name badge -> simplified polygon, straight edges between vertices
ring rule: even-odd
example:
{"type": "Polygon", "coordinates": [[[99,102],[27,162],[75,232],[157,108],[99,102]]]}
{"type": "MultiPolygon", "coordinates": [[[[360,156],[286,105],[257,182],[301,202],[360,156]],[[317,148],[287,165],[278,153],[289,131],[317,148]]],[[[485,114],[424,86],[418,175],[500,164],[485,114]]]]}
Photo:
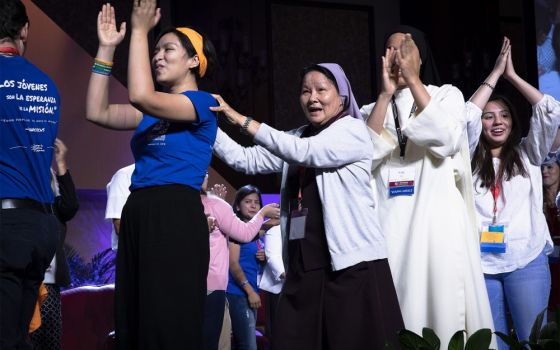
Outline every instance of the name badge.
{"type": "Polygon", "coordinates": [[[480,246],[481,252],[490,253],[506,253],[506,225],[502,223],[498,223],[492,224],[487,223],[482,226],[480,233],[480,246]]]}
{"type": "Polygon", "coordinates": [[[303,208],[300,210],[292,210],[290,216],[290,223],[289,240],[296,240],[305,238],[305,229],[306,217],[308,213],[308,208],[303,208]]]}
{"type": "Polygon", "coordinates": [[[415,169],[414,166],[391,168],[389,168],[389,182],[388,186],[389,190],[389,197],[402,196],[412,196],[414,193],[415,169]]]}

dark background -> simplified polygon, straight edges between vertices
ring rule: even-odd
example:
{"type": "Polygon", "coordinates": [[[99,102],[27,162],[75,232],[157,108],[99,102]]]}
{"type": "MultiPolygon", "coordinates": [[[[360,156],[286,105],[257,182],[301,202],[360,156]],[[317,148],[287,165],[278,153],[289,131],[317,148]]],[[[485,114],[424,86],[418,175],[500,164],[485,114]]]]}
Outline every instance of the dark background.
{"type": "MultiPolygon", "coordinates": [[[[345,70],[351,83],[359,106],[373,101],[379,83],[377,77],[379,58],[383,51],[383,38],[392,27],[400,23],[412,25],[426,32],[431,42],[443,82],[453,84],[460,88],[467,99],[491,70],[503,36],[508,35],[512,41],[515,66],[519,74],[535,85],[537,78],[535,47],[534,4],[532,0],[481,0],[459,1],[430,0],[426,1],[404,0],[400,1],[352,0],[326,1],[241,0],[219,1],[184,1],[160,0],[163,17],[155,32],[167,26],[193,26],[210,37],[216,47],[220,60],[221,70],[214,81],[204,84],[202,88],[219,93],[238,111],[283,130],[294,128],[305,122],[298,103],[299,72],[303,66],[316,62],[338,62],[345,70]]],[[[49,0],[32,1],[93,58],[97,48],[97,39],[94,22],[103,1],[49,0]]],[[[279,175],[249,176],[235,172],[218,160],[213,160],[212,167],[235,188],[251,182],[267,193],[277,193],[279,188],[279,175]]],[[[118,47],[113,75],[126,86],[126,68],[128,43],[124,43],[118,47]]],[[[116,8],[118,21],[128,20],[133,0],[110,1],[116,8]]],[[[221,120],[219,125],[240,143],[250,145],[251,141],[221,120]]],[[[522,98],[514,98],[521,110],[529,110],[522,98]]],[[[497,90],[511,90],[506,82],[500,82],[497,90]]]]}

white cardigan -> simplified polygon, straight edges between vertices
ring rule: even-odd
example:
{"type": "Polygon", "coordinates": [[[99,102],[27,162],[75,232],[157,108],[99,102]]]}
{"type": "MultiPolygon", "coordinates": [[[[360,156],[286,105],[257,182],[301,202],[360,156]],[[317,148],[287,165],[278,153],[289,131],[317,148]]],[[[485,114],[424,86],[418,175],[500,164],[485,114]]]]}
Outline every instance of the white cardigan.
{"type": "Polygon", "coordinates": [[[315,169],[317,184],[323,210],[325,231],[333,270],[340,270],[360,262],[387,258],[386,244],[380,226],[374,196],[370,186],[373,145],[365,124],[362,120],[346,116],[338,120],[317,135],[307,138],[299,138],[305,127],[299,128],[288,133],[276,130],[262,123],[253,141],[260,146],[242,147],[219,129],[214,147],[214,153],[234,169],[249,174],[283,172],[281,191],[281,223],[285,265],[287,260],[287,220],[290,210],[286,186],[288,164],[297,164],[315,169]]]}

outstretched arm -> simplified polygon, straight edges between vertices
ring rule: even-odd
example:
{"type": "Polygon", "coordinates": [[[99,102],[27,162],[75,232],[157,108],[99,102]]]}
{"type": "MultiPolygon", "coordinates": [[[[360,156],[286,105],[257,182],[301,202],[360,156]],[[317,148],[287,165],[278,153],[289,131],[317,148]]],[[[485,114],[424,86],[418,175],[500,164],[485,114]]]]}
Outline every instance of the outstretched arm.
{"type": "MultiPolygon", "coordinates": [[[[86,104],[86,116],[87,120],[104,127],[112,129],[123,130],[135,129],[141,120],[142,114],[130,104],[109,104],[108,100],[109,90],[109,75],[100,73],[104,70],[100,68],[97,73],[92,71],[87,91],[86,104]]],[[[109,4],[104,4],[98,15],[97,22],[97,30],[99,42],[99,46],[96,57],[96,61],[106,66],[112,65],[115,49],[122,41],[125,35],[126,29],[126,22],[122,23],[119,30],[117,31],[114,8],[109,4]]]]}

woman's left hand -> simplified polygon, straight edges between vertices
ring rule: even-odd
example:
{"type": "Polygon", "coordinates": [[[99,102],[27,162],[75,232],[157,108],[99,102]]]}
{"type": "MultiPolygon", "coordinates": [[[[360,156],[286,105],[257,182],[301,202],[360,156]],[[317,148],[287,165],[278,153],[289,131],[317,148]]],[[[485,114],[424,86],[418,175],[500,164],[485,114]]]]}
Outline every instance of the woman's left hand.
{"type": "Polygon", "coordinates": [[[399,67],[401,71],[402,76],[409,86],[416,80],[420,80],[419,76],[421,63],[420,56],[418,48],[415,43],[410,34],[405,34],[405,38],[396,54],[396,63],[399,67]]]}
{"type": "Polygon", "coordinates": [[[229,106],[220,95],[214,94],[212,95],[220,105],[215,107],[210,107],[210,110],[216,112],[223,112],[226,117],[230,123],[236,125],[241,126],[244,121],[245,121],[246,117],[242,115],[229,106]]]}
{"type": "Polygon", "coordinates": [[[156,0],[133,0],[133,8],[131,18],[132,30],[140,30],[148,33],[152,28],[156,26],[160,19],[161,15],[160,8],[156,8],[156,0]]]}
{"type": "Polygon", "coordinates": [[[511,45],[510,45],[506,54],[507,58],[506,64],[505,65],[505,69],[503,75],[506,79],[510,79],[516,76],[517,76],[512,60],[512,56],[511,45]]]}
{"type": "Polygon", "coordinates": [[[255,256],[257,260],[257,261],[262,262],[260,263],[266,262],[266,255],[264,251],[265,250],[259,249],[261,250],[258,250],[255,256]]]}

